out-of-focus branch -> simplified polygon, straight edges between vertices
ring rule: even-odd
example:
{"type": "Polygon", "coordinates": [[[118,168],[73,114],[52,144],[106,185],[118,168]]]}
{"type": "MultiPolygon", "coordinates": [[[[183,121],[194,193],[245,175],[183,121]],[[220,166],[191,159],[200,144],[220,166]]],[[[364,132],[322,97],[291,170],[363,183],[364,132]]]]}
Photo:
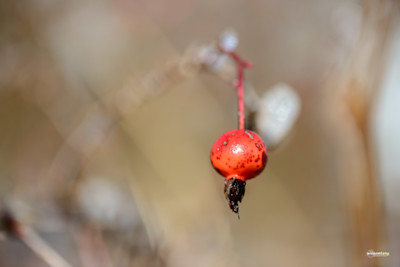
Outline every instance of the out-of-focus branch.
{"type": "Polygon", "coordinates": [[[9,236],[17,238],[19,240],[32,250],[35,254],[51,267],[71,267],[71,265],[65,260],[54,250],[41,238],[34,231],[17,220],[9,211],[4,210],[0,212],[0,229],[6,232],[9,236]]]}
{"type": "Polygon", "coordinates": [[[158,95],[184,81],[197,75],[203,71],[207,71],[216,75],[225,80],[230,80],[234,77],[235,67],[234,62],[230,60],[228,55],[219,50],[216,43],[199,46],[194,45],[189,47],[181,57],[171,61],[161,68],[153,71],[141,77],[132,78],[127,80],[122,88],[116,90],[111,92],[103,98],[109,107],[117,111],[120,116],[124,117],[135,111],[139,105],[148,99],[158,95]]]}

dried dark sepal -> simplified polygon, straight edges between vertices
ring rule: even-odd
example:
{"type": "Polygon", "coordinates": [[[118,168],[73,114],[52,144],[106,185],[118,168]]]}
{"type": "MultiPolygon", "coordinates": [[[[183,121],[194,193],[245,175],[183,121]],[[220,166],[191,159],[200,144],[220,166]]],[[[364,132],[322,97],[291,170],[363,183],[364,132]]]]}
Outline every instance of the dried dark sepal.
{"type": "Polygon", "coordinates": [[[233,178],[225,180],[225,185],[224,190],[225,196],[228,201],[230,207],[233,212],[238,213],[239,209],[238,202],[241,202],[243,197],[245,193],[245,188],[246,182],[242,180],[236,178],[233,178]]]}

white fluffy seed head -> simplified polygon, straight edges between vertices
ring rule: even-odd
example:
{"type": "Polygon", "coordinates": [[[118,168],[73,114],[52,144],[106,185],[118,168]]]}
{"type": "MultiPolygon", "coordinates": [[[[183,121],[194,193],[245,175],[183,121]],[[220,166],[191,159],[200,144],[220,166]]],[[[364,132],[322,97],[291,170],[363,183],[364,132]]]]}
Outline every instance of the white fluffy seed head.
{"type": "Polygon", "coordinates": [[[301,107],[301,101],[295,90],[286,84],[278,84],[264,93],[259,103],[259,108],[256,117],[256,125],[259,133],[263,138],[267,146],[275,147],[289,134],[299,115],[301,107]]]}
{"type": "Polygon", "coordinates": [[[140,221],[138,211],[133,200],[125,190],[119,184],[112,182],[112,180],[99,176],[90,176],[83,180],[78,191],[78,203],[83,213],[92,221],[104,227],[112,229],[133,229],[140,221]]]}

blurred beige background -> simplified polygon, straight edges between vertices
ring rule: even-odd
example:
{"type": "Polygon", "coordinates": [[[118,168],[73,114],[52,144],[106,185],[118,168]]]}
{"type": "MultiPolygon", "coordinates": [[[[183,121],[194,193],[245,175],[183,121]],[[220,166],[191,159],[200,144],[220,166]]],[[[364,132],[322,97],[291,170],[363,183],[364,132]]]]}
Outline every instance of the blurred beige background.
{"type": "MultiPolygon", "coordinates": [[[[73,266],[399,266],[398,207],[392,203],[398,202],[398,161],[399,142],[395,137],[399,132],[397,110],[389,110],[398,98],[398,4],[390,1],[223,1],[200,1],[196,0],[150,1],[62,1],[31,0],[27,1],[1,1],[0,6],[0,187],[1,205],[12,211],[21,223],[30,227],[73,266]],[[192,48],[211,45],[226,28],[235,29],[239,38],[238,52],[255,66],[246,72],[246,79],[260,96],[277,83],[287,83],[298,93],[302,104],[301,113],[287,138],[270,153],[267,168],[258,178],[248,182],[245,196],[240,207],[240,221],[229,209],[223,194],[223,179],[213,170],[209,161],[209,152],[214,141],[223,133],[236,127],[236,94],[230,82],[204,68],[191,71],[174,67],[176,62],[182,62],[192,48]],[[391,252],[390,258],[367,258],[365,248],[391,252]],[[117,97],[120,90],[125,90],[129,96],[117,97]],[[388,149],[393,153],[392,160],[387,160],[388,149]]],[[[0,266],[47,266],[42,260],[18,240],[6,236],[0,240],[0,266]]]]}

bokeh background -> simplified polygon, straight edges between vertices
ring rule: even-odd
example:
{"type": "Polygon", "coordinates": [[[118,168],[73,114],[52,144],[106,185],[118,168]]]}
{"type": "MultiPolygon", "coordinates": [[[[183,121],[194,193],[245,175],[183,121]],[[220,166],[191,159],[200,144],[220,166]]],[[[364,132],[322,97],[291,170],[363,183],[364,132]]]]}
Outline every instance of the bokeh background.
{"type": "MultiPolygon", "coordinates": [[[[0,199],[3,233],[0,242],[0,266],[48,266],[48,251],[42,254],[34,249],[45,246],[73,266],[308,266],[400,266],[400,163],[399,121],[400,79],[400,39],[399,2],[387,0],[228,1],[170,0],[137,1],[133,0],[96,1],[2,0],[0,4],[0,199]],[[230,61],[217,66],[205,65],[201,58],[227,28],[236,30],[239,40],[238,53],[255,65],[246,72],[246,83],[251,84],[253,97],[261,96],[276,84],[285,83],[293,88],[301,101],[301,110],[288,135],[278,145],[271,147],[267,168],[258,178],[248,182],[245,196],[240,207],[240,221],[229,209],[223,194],[223,179],[210,166],[209,152],[214,141],[223,133],[237,126],[236,94],[232,86],[234,75],[230,61]],[[20,235],[5,223],[10,214],[30,235],[20,235]],[[387,258],[368,258],[365,253],[369,250],[391,252],[387,258]]],[[[249,111],[247,122],[253,129],[258,128],[249,111]]],[[[248,109],[257,115],[258,109],[249,105],[248,109]]]]}

